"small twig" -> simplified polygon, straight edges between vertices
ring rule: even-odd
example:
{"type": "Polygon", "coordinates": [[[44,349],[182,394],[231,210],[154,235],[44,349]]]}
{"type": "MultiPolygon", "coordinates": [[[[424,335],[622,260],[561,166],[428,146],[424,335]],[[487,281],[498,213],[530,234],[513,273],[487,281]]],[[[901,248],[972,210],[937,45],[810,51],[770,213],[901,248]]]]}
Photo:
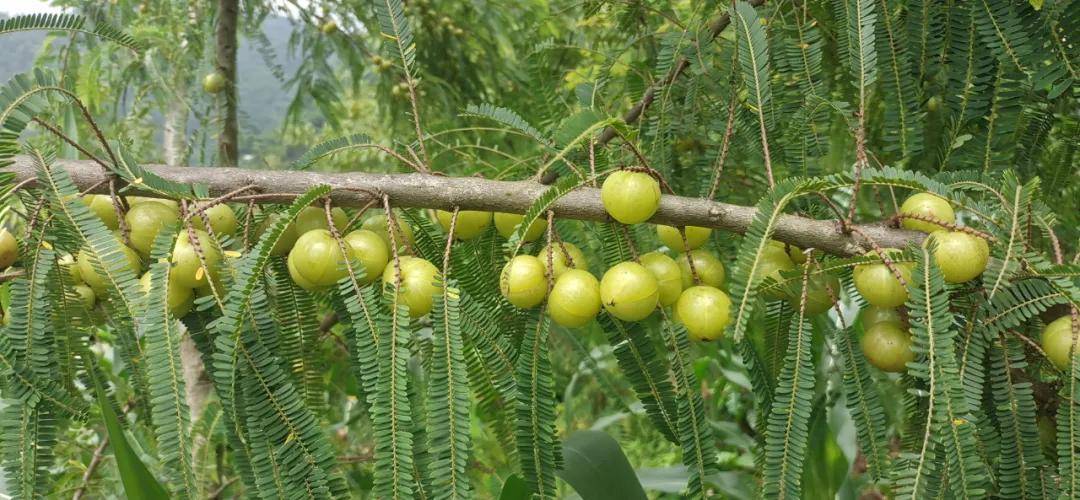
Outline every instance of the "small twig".
{"type": "Polygon", "coordinates": [[[345,226],[345,229],[348,233],[355,225],[361,219],[368,209],[378,202],[378,198],[373,198],[367,202],[345,226]]]}
{"type": "Polygon", "coordinates": [[[680,234],[683,243],[684,253],[686,259],[691,273],[693,283],[696,285],[701,285],[701,280],[699,274],[697,273],[696,266],[691,255],[691,251],[689,245],[684,225],[677,228],[680,234]]]}
{"type": "Polygon", "coordinates": [[[130,246],[130,232],[125,219],[125,201],[117,195],[115,177],[110,177],[108,184],[109,188],[110,198],[115,212],[117,216],[117,223],[123,240],[126,245],[130,246]]]}
{"type": "Polygon", "coordinates": [[[209,495],[209,498],[214,500],[219,499],[226,489],[238,480],[238,477],[231,477],[224,482],[209,495]]]}
{"type": "Polygon", "coordinates": [[[724,134],[721,145],[721,149],[714,167],[715,173],[713,179],[707,198],[710,200],[714,199],[729,151],[731,137],[733,137],[735,113],[738,100],[738,94],[734,89],[729,100],[728,113],[724,134]]]}
{"type": "Polygon", "coordinates": [[[621,131],[615,130],[616,134],[631,151],[642,165],[651,170],[651,168],[648,161],[645,157],[636,146],[629,140],[625,136],[621,131]]]}
{"type": "MultiPolygon", "coordinates": [[[[547,267],[547,282],[549,295],[553,288],[555,271],[553,259],[554,247],[554,215],[552,211],[547,211],[547,219],[548,223],[546,229],[546,235],[547,243],[545,255],[547,267]]],[[[562,250],[569,261],[569,255],[563,245],[562,250]]],[[[572,267],[572,263],[571,265],[567,267],[572,267]]]]}
{"type": "Polygon", "coordinates": [[[81,500],[85,494],[93,475],[105,456],[104,452],[109,443],[109,439],[106,435],[102,440],[98,447],[94,450],[92,458],[82,476],[81,483],[72,496],[72,500],[81,500]]]}
{"type": "Polygon", "coordinates": [[[35,117],[31,120],[40,125],[76,149],[85,156],[99,164],[102,168],[108,170],[108,165],[102,160],[57,128],[37,117],[35,117]]]}
{"type": "Polygon", "coordinates": [[[597,187],[597,183],[596,181],[597,175],[595,161],[595,146],[596,144],[595,139],[590,139],[589,146],[588,154],[591,183],[593,187],[597,187]]]}
{"type": "Polygon", "coordinates": [[[617,224],[623,233],[627,240],[628,248],[631,252],[632,258],[635,262],[639,262],[639,256],[634,243],[633,239],[630,234],[627,225],[621,224],[617,224]]]}
{"type": "Polygon", "coordinates": [[[951,223],[929,215],[909,213],[901,213],[893,216],[891,222],[898,221],[904,219],[910,219],[922,221],[941,226],[952,231],[964,232],[991,242],[997,241],[991,234],[970,227],[960,226],[954,223],[951,223]]]}
{"type": "Polygon", "coordinates": [[[13,269],[9,268],[9,269],[0,274],[0,283],[3,283],[17,279],[26,275],[26,271],[22,269],[13,269]]]}
{"type": "MultiPolygon", "coordinates": [[[[188,238],[190,244],[198,257],[200,265],[212,294],[220,309],[224,310],[224,305],[222,301],[222,297],[218,290],[216,285],[211,277],[211,270],[202,247],[202,243],[196,231],[187,214],[188,205],[186,201],[181,201],[181,209],[183,216],[183,222],[188,238]]],[[[209,231],[209,223],[205,221],[205,226],[209,231]]],[[[210,242],[211,246],[214,243],[210,242]]]]}
{"type": "Polygon", "coordinates": [[[870,244],[872,249],[897,279],[902,286],[906,288],[907,282],[899,270],[896,264],[878,244],[855,225],[850,225],[849,229],[858,234],[868,243],[870,244]]]}
{"type": "MultiPolygon", "coordinates": [[[[449,269],[452,245],[454,240],[454,236],[456,231],[456,224],[460,211],[459,207],[454,207],[451,217],[450,224],[447,233],[447,241],[445,247],[443,258],[442,272],[444,277],[448,275],[449,269]]],[[[446,281],[443,279],[443,293],[446,294],[446,281]]]]}
{"type": "Polygon", "coordinates": [[[205,214],[204,213],[209,209],[219,204],[230,201],[244,191],[259,189],[255,184],[249,184],[248,185],[238,188],[216,198],[211,199],[207,201],[197,203],[197,207],[188,214],[188,217],[205,214]]]}
{"type": "Polygon", "coordinates": [[[245,214],[244,227],[242,241],[243,248],[250,248],[250,231],[254,221],[254,217],[255,205],[254,200],[249,200],[247,203],[247,208],[245,214]]]}
{"type": "Polygon", "coordinates": [[[382,198],[383,205],[387,218],[387,228],[390,238],[392,257],[392,262],[394,266],[395,274],[394,284],[395,290],[399,290],[402,282],[402,276],[397,238],[395,228],[395,223],[388,196],[384,194],[382,198]]]}

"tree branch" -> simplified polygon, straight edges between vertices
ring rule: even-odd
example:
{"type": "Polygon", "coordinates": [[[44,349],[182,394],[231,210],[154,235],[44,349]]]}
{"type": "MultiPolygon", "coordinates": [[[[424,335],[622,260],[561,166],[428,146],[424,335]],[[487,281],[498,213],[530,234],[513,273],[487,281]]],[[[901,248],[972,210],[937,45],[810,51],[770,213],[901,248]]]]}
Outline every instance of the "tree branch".
{"type": "MultiPolygon", "coordinates": [[[[211,197],[223,195],[243,186],[251,185],[261,194],[256,203],[287,203],[312,186],[329,185],[333,190],[330,195],[335,206],[361,207],[385,193],[396,207],[475,210],[523,214],[548,187],[533,181],[501,181],[472,177],[449,177],[420,174],[336,173],[258,170],[220,167],[172,167],[160,165],[144,166],[167,180],[187,184],[201,183],[208,186],[211,197]]],[[[805,248],[814,248],[836,255],[857,255],[869,246],[868,239],[883,247],[902,248],[908,244],[920,242],[925,234],[876,224],[859,225],[853,234],[843,234],[836,220],[820,220],[784,214],[776,223],[774,239],[805,248]]],[[[649,222],[677,226],[702,226],[742,233],[751,225],[756,208],[717,202],[701,198],[663,195],[659,209],[649,222]]],[[[596,188],[582,187],[564,195],[550,207],[558,218],[600,221],[610,221],[596,188]]],[[[66,169],[77,186],[82,190],[100,183],[106,174],[90,160],[59,160],[55,165],[66,169]]],[[[32,162],[26,156],[17,156],[11,168],[17,184],[36,175],[32,162]]],[[[128,194],[155,195],[139,190],[137,185],[129,185],[128,194]]],[[[99,186],[90,192],[103,192],[104,187],[99,186]]]]}
{"type": "MultiPolygon", "coordinates": [[[[657,91],[671,84],[686,70],[690,63],[689,59],[685,57],[680,57],[672,68],[664,78],[648,87],[639,102],[624,114],[623,121],[628,124],[633,123],[638,120],[643,113],[651,104],[655,98],[657,91]]],[[[715,39],[730,23],[730,16],[725,12],[709,24],[709,42],[715,39]]],[[[615,130],[608,126],[597,139],[600,144],[606,144],[616,137],[615,130]]],[[[750,5],[757,7],[765,3],[765,0],[750,0],[750,5]]]]}

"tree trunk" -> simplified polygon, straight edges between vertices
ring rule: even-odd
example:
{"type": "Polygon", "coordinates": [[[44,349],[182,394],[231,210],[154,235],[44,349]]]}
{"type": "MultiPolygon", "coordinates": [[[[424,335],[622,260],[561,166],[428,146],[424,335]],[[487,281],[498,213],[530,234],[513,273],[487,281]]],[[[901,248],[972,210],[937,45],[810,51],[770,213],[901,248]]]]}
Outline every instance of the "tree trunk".
{"type": "Polygon", "coordinates": [[[219,152],[221,160],[226,166],[234,166],[238,164],[238,139],[236,70],[238,0],[218,0],[218,16],[216,30],[216,39],[217,69],[224,77],[226,85],[222,93],[224,101],[223,112],[223,125],[219,138],[219,152]]]}

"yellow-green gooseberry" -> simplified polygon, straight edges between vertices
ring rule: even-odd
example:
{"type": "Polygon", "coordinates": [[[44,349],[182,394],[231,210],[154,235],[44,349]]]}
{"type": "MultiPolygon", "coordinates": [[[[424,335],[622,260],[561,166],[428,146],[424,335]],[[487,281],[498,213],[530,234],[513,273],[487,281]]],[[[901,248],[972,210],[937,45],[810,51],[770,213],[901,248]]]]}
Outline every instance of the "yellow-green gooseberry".
{"type": "Polygon", "coordinates": [[[658,181],[646,173],[620,170],[610,174],[605,180],[601,189],[601,200],[608,214],[616,220],[624,224],[632,224],[644,222],[651,218],[658,208],[661,195],[660,188],[658,181]]]}
{"type": "MultiPolygon", "coordinates": [[[[92,252],[88,248],[83,248],[78,255],[78,261],[79,273],[86,285],[90,286],[97,295],[103,295],[111,287],[111,282],[106,275],[103,275],[96,270],[94,266],[102,266],[104,263],[98,263],[92,252]]],[[[132,249],[118,242],[119,248],[123,255],[125,267],[134,275],[138,275],[141,270],[141,261],[137,253],[132,249]]]]}
{"type": "Polygon", "coordinates": [[[1070,360],[1069,355],[1073,345],[1073,337],[1071,315],[1066,315],[1055,320],[1045,326],[1041,336],[1041,345],[1047,357],[1055,367],[1061,370],[1067,370],[1070,365],[1070,360]]]}
{"type": "Polygon", "coordinates": [[[675,319],[685,327],[690,339],[698,341],[711,341],[720,338],[730,322],[730,314],[731,302],[726,293],[714,287],[701,285],[691,287],[682,292],[675,306],[675,319]]]}
{"type": "MultiPolygon", "coordinates": [[[[868,263],[857,265],[853,271],[853,280],[856,288],[868,304],[884,308],[893,308],[898,307],[906,302],[908,295],[907,289],[884,263],[868,263]]],[[[910,283],[913,264],[907,263],[893,262],[906,283],[910,283]]]]}
{"type": "Polygon", "coordinates": [[[659,240],[671,249],[678,252],[682,252],[699,248],[708,240],[712,230],[708,228],[693,226],[685,226],[686,245],[684,245],[683,237],[678,227],[664,225],[657,225],[656,228],[659,240]]]}
{"type": "Polygon", "coordinates": [[[85,284],[81,275],[81,271],[75,258],[72,254],[67,254],[65,253],[57,260],[62,269],[67,271],[69,276],[71,279],[73,284],[78,285],[85,284]]]}
{"type": "Polygon", "coordinates": [[[514,305],[520,308],[531,308],[542,302],[547,294],[547,280],[545,274],[544,267],[539,258],[529,255],[517,255],[504,266],[500,276],[500,289],[503,295],[514,305]]]}
{"type": "MultiPolygon", "coordinates": [[[[588,262],[583,252],[576,245],[566,242],[562,242],[554,245],[551,251],[551,260],[554,271],[554,278],[558,279],[562,274],[571,269],[575,269],[588,270],[588,262]]],[[[547,273],[549,246],[544,246],[537,255],[547,273]]]]}
{"type": "MultiPolygon", "coordinates": [[[[210,222],[210,226],[215,236],[227,235],[232,236],[236,234],[238,223],[234,210],[228,205],[224,203],[219,203],[203,210],[203,212],[210,222]]],[[[204,219],[203,215],[192,215],[191,220],[192,224],[196,229],[205,230],[204,219]]],[[[338,214],[335,214],[335,222],[337,223],[338,214]]]]}
{"type": "MultiPolygon", "coordinates": [[[[192,289],[184,287],[175,283],[170,278],[166,293],[166,304],[169,312],[174,316],[178,318],[182,317],[190,311],[194,303],[194,293],[192,289]]],[[[148,293],[152,287],[151,278],[151,272],[146,272],[140,279],[140,283],[143,293],[148,293]]]]}
{"type": "Polygon", "coordinates": [[[345,261],[346,257],[338,243],[329,231],[324,229],[316,229],[304,233],[297,240],[291,251],[289,257],[293,262],[294,268],[305,283],[319,287],[329,287],[347,275],[347,270],[345,261]]]}
{"type": "Polygon", "coordinates": [[[363,265],[365,276],[357,276],[363,284],[370,283],[380,276],[390,258],[390,252],[384,240],[377,234],[372,231],[364,229],[359,229],[346,234],[343,239],[349,245],[353,258],[357,260],[363,265]]]}
{"type": "MultiPolygon", "coordinates": [[[[440,292],[439,277],[439,270],[430,262],[418,257],[404,256],[399,259],[401,274],[401,286],[398,291],[400,299],[408,306],[410,317],[417,318],[430,312],[432,308],[434,295],[440,292]]],[[[396,273],[395,266],[391,263],[385,267],[383,274],[384,285],[395,286],[396,282],[396,273]]]]}
{"type": "Polygon", "coordinates": [[[683,290],[682,272],[674,259],[662,253],[656,252],[650,252],[640,256],[640,263],[653,274],[657,281],[659,288],[659,301],[661,306],[670,306],[676,302],[683,290]]]}
{"type": "MultiPolygon", "coordinates": [[[[329,225],[324,208],[311,206],[301,210],[293,222],[298,237],[310,231],[320,229],[329,231],[329,225]]],[[[343,231],[349,220],[347,215],[343,209],[334,207],[331,211],[332,218],[335,226],[338,231],[343,231]]]]}
{"type": "Polygon", "coordinates": [[[215,244],[206,232],[199,230],[194,230],[197,244],[205,259],[205,267],[189,237],[189,231],[182,231],[178,234],[171,258],[172,265],[170,273],[170,282],[176,282],[177,286],[193,289],[205,285],[209,279],[217,280],[222,259],[222,255],[215,244]]]}
{"type": "Polygon", "coordinates": [[[862,310],[860,317],[864,330],[878,323],[893,323],[897,325],[903,325],[903,321],[898,309],[894,308],[885,308],[869,305],[862,310]]]}
{"type": "MultiPolygon", "coordinates": [[[[499,234],[505,238],[509,238],[515,232],[522,221],[524,216],[520,214],[498,212],[494,214],[494,223],[499,234]]],[[[547,227],[547,222],[543,218],[537,217],[533,222],[525,233],[523,239],[527,242],[534,241],[542,236],[547,227]]]]}
{"type": "MultiPolygon", "coordinates": [[[[795,266],[785,248],[783,243],[771,240],[764,248],[758,260],[754,281],[758,281],[768,277],[778,282],[785,281],[780,272],[793,270],[795,266]]],[[[764,292],[765,296],[775,300],[789,297],[790,287],[785,286],[772,288],[764,292]]]]}
{"type": "Polygon", "coordinates": [[[5,228],[0,228],[0,271],[9,267],[18,259],[18,245],[13,235],[5,228]]]}
{"type": "Polygon", "coordinates": [[[697,274],[700,281],[698,284],[719,288],[723,286],[726,274],[723,264],[713,253],[703,249],[699,249],[677,256],[675,259],[680,268],[683,289],[687,289],[695,285],[689,260],[693,260],[693,269],[697,274]]]}
{"type": "Polygon", "coordinates": [[[600,287],[602,304],[605,310],[617,318],[624,321],[639,321],[649,316],[657,307],[659,300],[659,287],[655,277],[650,271],[640,264],[633,262],[622,262],[609,269],[602,277],[600,287]]]}
{"type": "Polygon", "coordinates": [[[125,199],[130,207],[133,207],[139,204],[150,202],[159,203],[164,205],[179,213],[180,207],[178,202],[174,200],[162,198],[158,198],[135,196],[126,196],[125,199]]]}
{"type": "Polygon", "coordinates": [[[96,295],[92,289],[85,285],[76,285],[72,288],[75,294],[83,305],[88,310],[93,309],[96,302],[96,295]]]}
{"type": "Polygon", "coordinates": [[[981,238],[962,231],[942,231],[933,232],[929,237],[936,245],[932,246],[936,263],[942,274],[945,281],[951,283],[960,283],[968,281],[982,274],[986,269],[989,256],[988,247],[985,241],[981,238]]]}
{"type": "Polygon", "coordinates": [[[906,371],[906,365],[914,359],[914,355],[911,349],[912,342],[910,334],[895,323],[887,322],[881,322],[867,328],[860,342],[864,355],[873,366],[885,372],[900,373],[906,371]]]}
{"type": "MultiPolygon", "coordinates": [[[[399,253],[404,253],[414,242],[414,235],[413,230],[409,224],[400,216],[394,216],[395,223],[394,232],[396,244],[399,253]]],[[[392,248],[387,218],[385,214],[379,214],[368,217],[362,224],[362,228],[370,230],[382,237],[388,248],[392,248]]]]}
{"type": "Polygon", "coordinates": [[[573,269],[567,271],[557,279],[549,295],[547,309],[549,315],[555,323],[568,328],[574,328],[584,326],[593,320],[601,308],[600,282],[588,271],[573,269]]]}
{"type": "Polygon", "coordinates": [[[129,239],[132,247],[144,258],[149,257],[154,241],[160,231],[165,227],[178,225],[179,219],[179,214],[164,204],[158,203],[141,203],[131,207],[125,216],[125,220],[129,229],[129,239]]]}
{"type": "MultiPolygon", "coordinates": [[[[818,273],[808,276],[807,283],[807,296],[805,310],[805,315],[817,315],[830,309],[834,303],[834,299],[838,301],[840,294],[840,281],[835,275],[818,273]]],[[[793,294],[789,297],[789,301],[796,310],[799,308],[802,294],[802,282],[800,278],[795,287],[793,294]]]]}
{"type": "Polygon", "coordinates": [[[80,200],[110,229],[118,229],[118,216],[110,196],[104,195],[83,195],[80,200]]]}
{"type": "MultiPolygon", "coordinates": [[[[458,239],[465,240],[476,238],[483,233],[485,229],[491,225],[492,221],[492,212],[461,210],[458,214],[454,229],[454,237],[458,239]]],[[[449,231],[453,215],[452,211],[436,210],[436,216],[438,221],[444,231],[449,231]]]]}
{"type": "MultiPolygon", "coordinates": [[[[912,195],[904,201],[900,209],[901,216],[906,214],[931,217],[937,220],[951,224],[955,222],[955,213],[948,201],[936,195],[924,192],[912,195]]],[[[903,218],[901,224],[903,228],[930,233],[945,228],[938,224],[912,218],[903,218]]]]}

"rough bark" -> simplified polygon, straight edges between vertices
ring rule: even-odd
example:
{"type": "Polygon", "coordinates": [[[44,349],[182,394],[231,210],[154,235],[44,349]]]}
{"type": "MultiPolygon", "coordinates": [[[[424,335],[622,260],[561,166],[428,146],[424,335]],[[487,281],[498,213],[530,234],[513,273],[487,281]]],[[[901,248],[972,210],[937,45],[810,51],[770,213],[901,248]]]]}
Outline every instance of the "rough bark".
{"type": "MultiPolygon", "coordinates": [[[[146,165],[149,169],[166,179],[187,184],[207,184],[212,196],[219,196],[246,186],[253,186],[250,192],[263,194],[258,203],[284,203],[317,184],[332,186],[331,198],[337,206],[363,206],[378,194],[386,194],[394,206],[450,210],[457,206],[464,210],[524,213],[548,187],[532,181],[501,181],[470,177],[449,177],[420,174],[335,173],[259,170],[219,167],[172,167],[160,165],[146,165]]],[[[805,248],[815,248],[835,255],[853,255],[862,253],[868,246],[863,235],[883,247],[903,247],[910,243],[922,241],[924,234],[878,224],[858,225],[852,234],[842,233],[838,221],[813,219],[792,215],[781,215],[775,227],[775,239],[805,248]]],[[[664,195],[658,210],[649,222],[679,226],[703,226],[741,233],[750,226],[756,210],[752,207],[716,202],[700,198],[664,195]]],[[[601,202],[598,189],[583,187],[566,194],[551,206],[557,218],[603,221],[610,220],[601,202]]],[[[99,165],[87,160],[61,160],[56,163],[67,170],[78,187],[85,189],[100,183],[105,177],[99,165]]],[[[17,157],[12,169],[18,183],[35,175],[28,157],[17,157]]]]}
{"type": "Polygon", "coordinates": [[[216,40],[217,70],[225,77],[226,85],[222,93],[223,105],[223,123],[221,133],[219,137],[219,149],[221,161],[227,165],[234,166],[238,164],[238,127],[237,112],[236,67],[238,0],[218,0],[218,16],[216,28],[216,40]]]}

